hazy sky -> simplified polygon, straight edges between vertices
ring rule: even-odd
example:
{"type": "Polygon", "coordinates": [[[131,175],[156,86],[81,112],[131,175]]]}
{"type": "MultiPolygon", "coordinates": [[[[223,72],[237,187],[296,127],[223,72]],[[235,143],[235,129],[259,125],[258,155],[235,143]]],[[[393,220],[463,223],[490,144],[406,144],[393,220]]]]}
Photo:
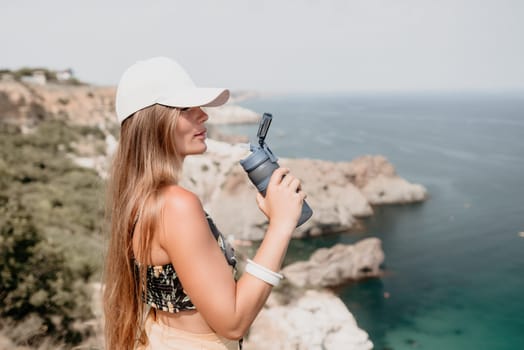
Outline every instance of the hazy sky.
{"type": "Polygon", "coordinates": [[[176,1],[158,0],[142,1],[60,0],[54,1],[0,0],[0,68],[19,68],[23,66],[43,66],[56,69],[72,68],[81,80],[99,84],[116,84],[123,70],[138,59],[159,55],[169,56],[180,61],[198,85],[276,91],[309,92],[331,92],[385,90],[524,90],[524,0],[361,0],[198,0],[176,1]]]}

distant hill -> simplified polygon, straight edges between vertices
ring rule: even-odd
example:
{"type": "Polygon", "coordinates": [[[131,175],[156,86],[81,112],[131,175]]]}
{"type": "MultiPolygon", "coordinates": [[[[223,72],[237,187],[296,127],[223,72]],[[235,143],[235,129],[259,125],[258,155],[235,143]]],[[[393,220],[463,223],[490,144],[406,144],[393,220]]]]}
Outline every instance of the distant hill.
{"type": "Polygon", "coordinates": [[[116,123],[114,107],[115,87],[101,87],[86,85],[67,85],[50,83],[43,85],[26,83],[12,80],[14,81],[0,81],[0,119],[21,126],[31,127],[45,119],[61,120],[79,125],[108,127],[116,123]]]}

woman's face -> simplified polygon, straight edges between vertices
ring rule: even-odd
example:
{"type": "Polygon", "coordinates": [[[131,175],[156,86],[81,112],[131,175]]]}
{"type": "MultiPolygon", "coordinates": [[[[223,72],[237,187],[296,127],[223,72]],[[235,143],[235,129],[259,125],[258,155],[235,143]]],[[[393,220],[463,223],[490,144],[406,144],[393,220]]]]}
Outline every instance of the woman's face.
{"type": "Polygon", "coordinates": [[[199,107],[194,107],[188,108],[181,109],[179,118],[176,125],[175,132],[175,144],[181,156],[184,157],[188,155],[201,154],[205,152],[207,148],[207,146],[205,142],[207,129],[204,124],[208,119],[208,115],[199,107]]]}

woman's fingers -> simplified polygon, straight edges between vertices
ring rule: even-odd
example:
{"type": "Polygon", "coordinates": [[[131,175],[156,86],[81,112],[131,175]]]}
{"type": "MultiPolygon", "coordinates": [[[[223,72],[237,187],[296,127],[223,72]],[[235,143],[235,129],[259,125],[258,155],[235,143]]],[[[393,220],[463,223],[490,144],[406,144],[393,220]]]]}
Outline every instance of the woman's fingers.
{"type": "Polygon", "coordinates": [[[297,192],[299,191],[301,187],[301,183],[299,179],[295,178],[291,181],[290,186],[295,192],[297,192]]]}
{"type": "Polygon", "coordinates": [[[285,177],[285,175],[289,173],[289,169],[287,168],[278,167],[273,173],[270,179],[268,186],[272,185],[276,185],[281,183],[285,177]]]}
{"type": "Polygon", "coordinates": [[[256,201],[258,205],[261,209],[265,209],[265,207],[264,198],[260,192],[257,192],[256,195],[256,201]]]}
{"type": "Polygon", "coordinates": [[[258,206],[265,216],[268,217],[268,212],[264,198],[260,192],[257,192],[256,195],[256,201],[258,206]]]}
{"type": "Polygon", "coordinates": [[[286,186],[290,186],[291,182],[296,178],[291,174],[289,173],[285,175],[281,182],[281,185],[286,186]]]}
{"type": "Polygon", "coordinates": [[[291,227],[295,227],[300,215],[303,201],[306,196],[301,187],[301,181],[290,173],[289,169],[285,168],[278,168],[273,172],[268,185],[266,195],[263,199],[257,196],[257,200],[259,207],[266,215],[271,222],[285,225],[291,227]]]}
{"type": "Polygon", "coordinates": [[[300,197],[303,202],[307,197],[307,194],[304,192],[300,190],[299,190],[298,194],[300,197]]]}
{"type": "Polygon", "coordinates": [[[272,185],[279,185],[290,188],[297,193],[301,188],[301,184],[300,180],[291,174],[288,168],[278,168],[273,173],[268,186],[272,185]]]}

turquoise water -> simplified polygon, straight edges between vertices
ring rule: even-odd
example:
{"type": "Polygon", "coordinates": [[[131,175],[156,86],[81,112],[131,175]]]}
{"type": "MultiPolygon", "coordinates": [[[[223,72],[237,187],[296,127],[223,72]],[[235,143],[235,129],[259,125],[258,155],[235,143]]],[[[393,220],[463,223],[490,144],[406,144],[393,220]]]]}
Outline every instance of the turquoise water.
{"type": "MultiPolygon", "coordinates": [[[[524,349],[524,240],[518,233],[524,231],[524,97],[513,95],[359,95],[355,96],[293,96],[258,99],[242,102],[243,106],[262,112],[272,112],[274,118],[267,141],[276,155],[284,157],[303,157],[333,160],[349,160],[364,154],[383,154],[392,162],[402,177],[428,187],[431,198],[422,204],[375,207],[375,215],[364,221],[365,232],[343,234],[293,242],[288,259],[292,260],[306,258],[315,248],[332,245],[338,242],[351,243],[366,237],[379,237],[382,241],[385,254],[384,276],[379,279],[370,279],[342,287],[337,291],[356,318],[359,325],[368,332],[377,349],[524,349]]],[[[256,126],[225,127],[226,132],[252,135],[256,134],[256,126]]]]}

